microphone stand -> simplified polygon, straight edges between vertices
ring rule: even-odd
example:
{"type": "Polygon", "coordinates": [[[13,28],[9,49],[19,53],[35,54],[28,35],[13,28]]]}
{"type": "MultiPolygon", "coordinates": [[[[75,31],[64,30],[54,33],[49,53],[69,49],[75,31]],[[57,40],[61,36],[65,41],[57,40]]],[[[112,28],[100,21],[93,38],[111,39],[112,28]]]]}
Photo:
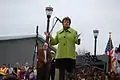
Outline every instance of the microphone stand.
{"type": "MultiPolygon", "coordinates": [[[[38,27],[40,26],[37,26],[36,29],[36,36],[35,40],[36,44],[35,42],[34,52],[33,59],[32,67],[36,67],[37,70],[38,66],[38,47],[39,49],[38,40],[38,27]]],[[[37,78],[38,76],[38,69],[37,71],[37,78]]]]}
{"type": "Polygon", "coordinates": [[[58,20],[59,19],[57,19],[52,27],[50,31],[50,34],[53,30],[53,29],[55,26],[58,20]]]}
{"type": "MultiPolygon", "coordinates": [[[[37,26],[36,31],[36,47],[37,59],[37,63],[38,61],[38,46],[39,48],[38,43],[38,27],[40,26],[37,26]]],[[[37,64],[37,66],[38,66],[38,65],[37,64]]]]}
{"type": "Polygon", "coordinates": [[[53,30],[58,20],[59,19],[57,19],[51,29],[49,33],[50,34],[53,30]]]}

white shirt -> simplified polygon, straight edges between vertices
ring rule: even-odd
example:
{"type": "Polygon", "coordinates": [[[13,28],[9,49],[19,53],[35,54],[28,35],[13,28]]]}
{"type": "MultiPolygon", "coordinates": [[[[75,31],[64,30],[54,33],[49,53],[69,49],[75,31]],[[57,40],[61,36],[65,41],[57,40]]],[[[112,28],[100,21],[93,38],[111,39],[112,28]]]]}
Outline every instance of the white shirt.
{"type": "Polygon", "coordinates": [[[8,70],[9,74],[12,74],[13,70],[13,68],[11,66],[8,70]]]}
{"type": "Polygon", "coordinates": [[[24,68],[26,72],[29,68],[29,66],[26,66],[24,68]]]}
{"type": "Polygon", "coordinates": [[[44,52],[44,62],[47,62],[47,53],[45,49],[44,52]]]}

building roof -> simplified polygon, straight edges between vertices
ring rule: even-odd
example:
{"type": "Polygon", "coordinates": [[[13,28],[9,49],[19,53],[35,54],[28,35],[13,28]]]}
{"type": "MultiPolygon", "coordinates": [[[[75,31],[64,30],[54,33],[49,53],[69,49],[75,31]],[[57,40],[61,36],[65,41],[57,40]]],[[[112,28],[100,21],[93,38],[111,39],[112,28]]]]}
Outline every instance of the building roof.
{"type": "MultiPolygon", "coordinates": [[[[26,39],[31,38],[35,38],[37,36],[34,34],[30,35],[21,35],[17,36],[19,35],[15,36],[0,36],[0,41],[4,41],[13,40],[26,39]]],[[[45,38],[41,35],[39,33],[38,38],[38,40],[43,43],[45,42],[45,38]]],[[[52,50],[56,51],[55,47],[51,47],[52,49],[52,50]]]]}
{"type": "MultiPolygon", "coordinates": [[[[34,34],[30,34],[32,35],[21,35],[17,36],[19,35],[9,36],[0,36],[0,40],[9,40],[20,39],[29,38],[36,37],[36,35],[34,34]]],[[[44,40],[45,40],[43,36],[39,35],[38,36],[38,37],[43,39],[44,40]]]]}

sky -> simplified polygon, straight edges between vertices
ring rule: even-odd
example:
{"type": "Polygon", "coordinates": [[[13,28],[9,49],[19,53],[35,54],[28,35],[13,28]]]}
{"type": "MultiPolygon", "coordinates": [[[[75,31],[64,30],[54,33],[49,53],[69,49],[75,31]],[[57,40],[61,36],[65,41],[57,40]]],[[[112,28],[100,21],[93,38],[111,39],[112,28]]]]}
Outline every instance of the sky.
{"type": "MultiPolygon", "coordinates": [[[[119,38],[120,30],[120,0],[0,0],[0,36],[9,36],[26,35],[30,35],[35,34],[36,27],[38,24],[39,28],[39,34],[45,37],[44,32],[46,31],[47,23],[47,19],[46,15],[45,8],[50,5],[52,8],[53,6],[53,12],[50,21],[50,28],[51,28],[54,22],[53,20],[55,16],[59,17],[62,20],[64,17],[69,16],[71,19],[72,20],[71,27],[77,30],[81,34],[80,39],[81,37],[81,45],[79,45],[77,46],[77,50],[79,49],[83,50],[84,49],[92,53],[90,54],[93,54],[94,50],[94,40],[93,31],[94,29],[98,29],[99,30],[99,34],[97,40],[97,54],[103,54],[105,50],[106,45],[109,37],[109,32],[112,32],[112,38],[114,47],[117,47],[120,42],[120,36],[119,38]]],[[[61,29],[62,27],[61,23],[57,22],[53,31],[52,33],[54,37],[55,36],[57,31],[61,29]]]]}

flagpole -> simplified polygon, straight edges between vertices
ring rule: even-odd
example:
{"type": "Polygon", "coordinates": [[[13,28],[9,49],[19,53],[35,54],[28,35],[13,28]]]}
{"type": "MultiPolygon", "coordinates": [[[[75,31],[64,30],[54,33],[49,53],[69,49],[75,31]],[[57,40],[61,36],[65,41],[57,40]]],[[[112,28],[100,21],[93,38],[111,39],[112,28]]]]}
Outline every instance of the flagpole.
{"type": "Polygon", "coordinates": [[[112,44],[111,39],[111,33],[113,32],[109,32],[110,45],[110,49],[109,56],[109,70],[108,70],[110,73],[111,69],[111,51],[112,47],[111,42],[112,44]]]}

